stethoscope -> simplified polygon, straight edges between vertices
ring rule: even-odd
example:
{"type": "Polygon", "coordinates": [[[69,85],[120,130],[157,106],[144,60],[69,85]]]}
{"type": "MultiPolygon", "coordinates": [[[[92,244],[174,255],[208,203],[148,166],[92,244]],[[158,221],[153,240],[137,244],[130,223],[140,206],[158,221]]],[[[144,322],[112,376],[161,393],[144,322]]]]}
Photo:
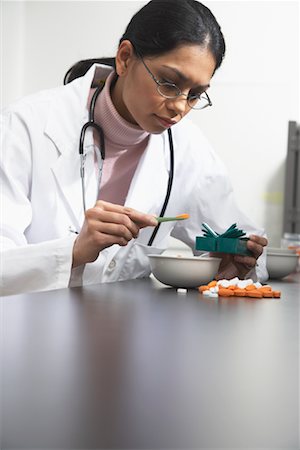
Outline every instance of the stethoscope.
{"type": "MultiPolygon", "coordinates": [[[[79,144],[80,166],[80,172],[82,191],[82,199],[84,212],[86,211],[85,190],[85,182],[84,184],[85,172],[84,168],[85,162],[84,143],[86,131],[89,127],[93,128],[98,135],[100,146],[100,157],[97,155],[99,172],[98,175],[98,185],[100,188],[103,164],[105,157],[105,142],[103,130],[94,120],[95,106],[98,97],[104,86],[104,82],[101,82],[100,86],[97,88],[92,97],[89,109],[89,120],[83,126],[81,130],[79,144]]],[[[164,202],[159,216],[164,216],[169,200],[173,183],[174,171],[174,149],[171,129],[168,127],[168,135],[170,155],[170,165],[168,183],[164,202]]],[[[151,246],[156,236],[161,224],[159,223],[155,228],[148,242],[148,246],[151,246]]]]}

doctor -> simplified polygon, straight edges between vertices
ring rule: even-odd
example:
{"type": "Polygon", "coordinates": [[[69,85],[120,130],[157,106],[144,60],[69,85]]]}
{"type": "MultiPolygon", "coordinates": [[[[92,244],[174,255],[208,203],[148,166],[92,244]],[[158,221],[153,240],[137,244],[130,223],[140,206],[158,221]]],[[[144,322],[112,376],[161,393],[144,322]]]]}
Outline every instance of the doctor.
{"type": "MultiPolygon", "coordinates": [[[[263,248],[267,243],[263,230],[259,229],[237,207],[226,170],[199,129],[185,118],[192,109],[200,110],[212,104],[207,92],[212,76],[221,64],[226,48],[219,25],[209,9],[195,0],[152,0],[133,17],[120,41],[115,60],[115,68],[101,64],[92,65],[86,73],[63,86],[24,98],[7,108],[1,117],[2,137],[1,177],[3,209],[1,217],[1,294],[53,289],[99,282],[108,282],[148,276],[150,271],[147,253],[160,253],[166,248],[170,234],[194,249],[195,238],[201,231],[201,223],[206,222],[218,232],[222,232],[235,222],[249,234],[248,248],[252,251],[254,257],[223,255],[219,277],[256,277],[261,280],[266,278],[263,248]],[[184,212],[190,214],[190,220],[163,223],[158,230],[156,216],[163,214],[173,216],[184,212]],[[83,127],[92,118],[96,126],[83,127]]],[[[76,65],[71,72],[76,73],[76,65]]]]}

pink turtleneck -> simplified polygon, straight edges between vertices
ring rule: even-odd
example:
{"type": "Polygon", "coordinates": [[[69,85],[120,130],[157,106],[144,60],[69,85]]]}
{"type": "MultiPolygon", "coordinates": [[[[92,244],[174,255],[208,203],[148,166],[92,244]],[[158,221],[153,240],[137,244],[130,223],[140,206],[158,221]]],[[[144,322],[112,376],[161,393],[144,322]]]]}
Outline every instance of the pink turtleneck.
{"type": "MultiPolygon", "coordinates": [[[[102,127],[105,138],[105,149],[106,153],[104,162],[100,188],[98,198],[115,204],[124,205],[132,178],[138,163],[148,143],[149,134],[139,127],[128,122],[119,115],[112,102],[110,94],[111,83],[116,73],[112,72],[107,79],[105,85],[96,102],[95,109],[95,121],[102,127]]],[[[91,98],[96,89],[92,88],[89,95],[88,102],[89,107],[91,98]]],[[[95,134],[94,138],[96,145],[100,145],[95,134]]]]}

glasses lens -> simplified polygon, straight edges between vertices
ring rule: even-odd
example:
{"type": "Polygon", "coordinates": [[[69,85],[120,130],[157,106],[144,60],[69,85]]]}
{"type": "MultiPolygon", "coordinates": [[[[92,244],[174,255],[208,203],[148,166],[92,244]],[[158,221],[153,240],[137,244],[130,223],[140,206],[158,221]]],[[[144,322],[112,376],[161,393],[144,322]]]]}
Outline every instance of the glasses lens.
{"type": "Polygon", "coordinates": [[[176,85],[169,83],[160,83],[157,88],[159,93],[163,96],[167,98],[175,98],[179,96],[181,92],[180,91],[176,85]]]}
{"type": "Polygon", "coordinates": [[[198,110],[203,109],[210,105],[211,104],[208,98],[204,93],[200,98],[198,97],[189,97],[188,99],[188,103],[191,108],[194,109],[198,110]]]}

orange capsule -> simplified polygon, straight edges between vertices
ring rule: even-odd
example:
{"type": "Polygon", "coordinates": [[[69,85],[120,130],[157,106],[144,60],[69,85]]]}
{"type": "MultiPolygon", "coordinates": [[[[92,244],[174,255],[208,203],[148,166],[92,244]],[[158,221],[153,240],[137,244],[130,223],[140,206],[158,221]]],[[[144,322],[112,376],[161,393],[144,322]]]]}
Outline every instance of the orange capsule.
{"type": "Polygon", "coordinates": [[[263,292],[272,292],[272,290],[271,286],[263,286],[257,289],[260,291],[263,292]]]}
{"type": "Polygon", "coordinates": [[[261,298],[263,297],[263,293],[258,291],[257,288],[256,290],[252,290],[248,291],[246,295],[247,295],[247,297],[257,298],[261,298]]]}
{"type": "Polygon", "coordinates": [[[203,292],[210,289],[209,288],[207,285],[203,285],[198,287],[199,292],[203,292]]]}
{"type": "Polygon", "coordinates": [[[273,295],[272,291],[262,291],[262,294],[264,298],[272,298],[273,296],[273,295]]]}
{"type": "Polygon", "coordinates": [[[273,298],[280,298],[281,296],[281,291],[275,291],[271,292],[273,293],[273,298]]]}
{"type": "Polygon", "coordinates": [[[251,284],[245,287],[246,292],[247,291],[255,290],[258,288],[253,284],[251,284]]]}
{"type": "Polygon", "coordinates": [[[220,290],[219,288],[218,295],[221,296],[227,297],[234,296],[234,291],[229,289],[224,288],[221,288],[220,290]]]}
{"type": "Polygon", "coordinates": [[[235,296],[242,297],[243,297],[247,295],[247,291],[244,290],[246,289],[242,289],[238,288],[233,291],[235,296]]]}
{"type": "Polygon", "coordinates": [[[233,290],[233,291],[237,289],[237,286],[233,285],[230,285],[230,287],[229,285],[227,289],[233,290]]]}

